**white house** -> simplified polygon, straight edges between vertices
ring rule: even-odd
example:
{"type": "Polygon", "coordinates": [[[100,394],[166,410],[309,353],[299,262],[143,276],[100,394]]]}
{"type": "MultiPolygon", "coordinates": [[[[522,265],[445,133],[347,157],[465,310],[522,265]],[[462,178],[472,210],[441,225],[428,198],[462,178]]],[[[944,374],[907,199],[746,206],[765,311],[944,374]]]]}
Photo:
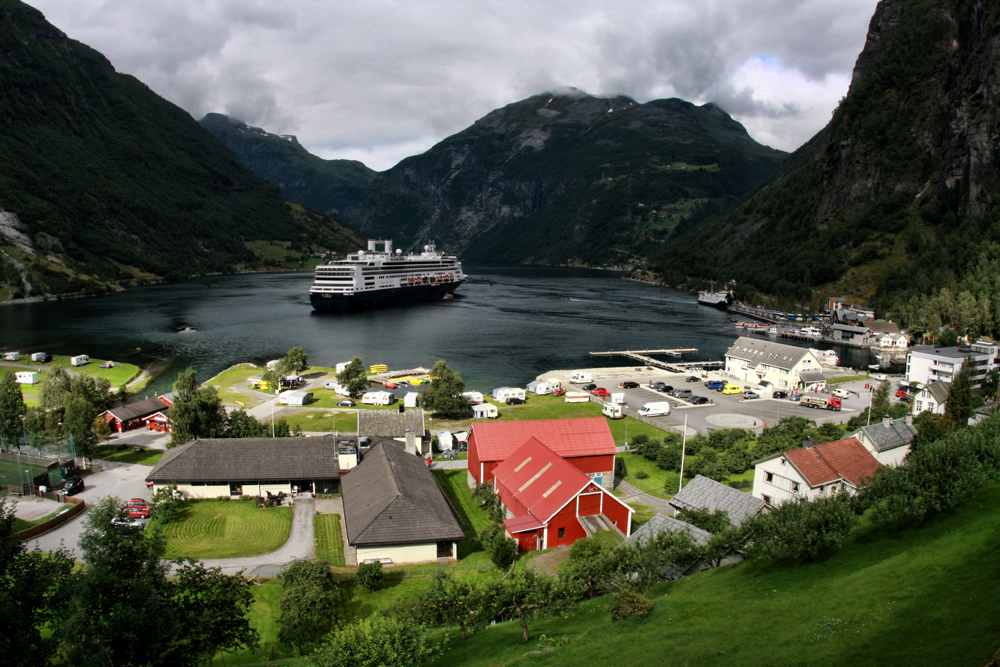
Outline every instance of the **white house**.
{"type": "Polygon", "coordinates": [[[817,372],[821,371],[821,364],[813,354],[806,348],[777,343],[771,341],[741,336],[726,354],[726,365],[725,372],[740,382],[756,386],[768,381],[773,387],[787,390],[799,387],[801,382],[800,373],[812,371],[817,372]]]}
{"type": "Polygon", "coordinates": [[[912,441],[918,433],[912,423],[912,416],[908,415],[904,418],[893,420],[887,416],[880,421],[861,428],[848,436],[857,438],[874,457],[883,465],[898,466],[911,450],[912,441]]]}
{"type": "Polygon", "coordinates": [[[799,497],[816,498],[842,490],[855,493],[862,480],[871,475],[882,465],[856,437],[850,437],[841,440],[815,445],[807,438],[803,448],[774,454],[754,462],[755,470],[752,495],[771,505],[777,505],[789,499],[799,497]]]}
{"type": "Polygon", "coordinates": [[[917,414],[924,412],[940,415],[944,414],[949,393],[950,383],[940,380],[932,383],[924,387],[916,393],[913,399],[914,412],[917,414]]]}
{"type": "Polygon", "coordinates": [[[978,341],[972,345],[935,348],[928,346],[918,346],[911,349],[907,356],[906,371],[906,380],[910,383],[917,382],[923,387],[937,381],[950,382],[969,358],[977,365],[970,379],[973,387],[979,387],[989,371],[1000,368],[1000,346],[992,342],[978,341]]]}
{"type": "Polygon", "coordinates": [[[15,382],[21,384],[29,384],[33,385],[38,383],[38,373],[35,371],[17,371],[15,374],[15,382]]]}

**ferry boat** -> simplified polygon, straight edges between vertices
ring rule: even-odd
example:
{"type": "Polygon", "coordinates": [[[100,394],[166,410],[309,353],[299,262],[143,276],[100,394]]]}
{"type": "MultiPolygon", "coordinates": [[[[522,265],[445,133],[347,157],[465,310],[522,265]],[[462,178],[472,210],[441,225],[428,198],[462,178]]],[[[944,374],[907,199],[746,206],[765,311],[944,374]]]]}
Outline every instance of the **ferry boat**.
{"type": "Polygon", "coordinates": [[[735,300],[735,293],[730,290],[721,290],[719,291],[700,291],[698,294],[698,303],[704,305],[715,307],[723,309],[727,309],[735,300]]]}
{"type": "Polygon", "coordinates": [[[392,250],[392,239],[368,240],[368,249],[348,254],[346,258],[317,266],[310,292],[310,300],[314,309],[322,311],[341,311],[440,299],[452,294],[466,279],[461,264],[455,256],[438,252],[433,244],[425,245],[422,252],[403,254],[400,249],[392,250]]]}

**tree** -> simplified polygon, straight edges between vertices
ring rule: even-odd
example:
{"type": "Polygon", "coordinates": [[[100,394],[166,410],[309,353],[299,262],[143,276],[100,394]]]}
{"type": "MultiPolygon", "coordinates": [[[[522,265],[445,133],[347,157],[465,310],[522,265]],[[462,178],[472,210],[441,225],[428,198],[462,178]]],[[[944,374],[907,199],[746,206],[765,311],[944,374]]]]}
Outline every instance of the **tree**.
{"type": "Polygon", "coordinates": [[[667,576],[663,573],[669,566],[688,563],[701,559],[702,553],[689,532],[664,530],[653,536],[637,541],[624,543],[615,549],[617,586],[621,589],[629,589],[644,595],[651,586],[662,581],[667,576]]]}
{"type": "Polygon", "coordinates": [[[99,440],[94,428],[98,413],[96,407],[83,396],[73,395],[69,399],[66,405],[63,417],[64,429],[67,434],[73,437],[78,455],[89,457],[93,454],[94,448],[99,440]]]}
{"type": "Polygon", "coordinates": [[[955,376],[949,386],[948,396],[945,408],[945,417],[951,428],[957,428],[967,425],[968,419],[974,415],[971,379],[975,362],[973,358],[967,357],[960,370],[955,376]]]}
{"type": "Polygon", "coordinates": [[[9,449],[16,444],[23,427],[23,418],[26,413],[26,408],[20,386],[16,381],[14,372],[6,372],[0,380],[0,444],[9,449]]]}
{"type": "Polygon", "coordinates": [[[517,554],[517,542],[508,536],[502,523],[495,523],[484,528],[480,535],[483,547],[497,568],[505,571],[513,564],[517,554]]]}
{"type": "Polygon", "coordinates": [[[213,438],[222,434],[227,420],[226,413],[215,387],[198,387],[195,371],[191,367],[179,374],[173,386],[176,393],[174,404],[170,411],[170,416],[174,429],[171,440],[171,447],[198,438],[213,438]]]}
{"type": "Polygon", "coordinates": [[[812,561],[824,550],[839,548],[843,540],[858,522],[850,497],[844,492],[811,500],[802,496],[786,501],[766,513],[759,513],[742,524],[748,536],[746,555],[750,557],[778,559],[791,558],[812,561]]]}
{"type": "Polygon", "coordinates": [[[568,579],[574,581],[588,598],[595,598],[604,587],[613,571],[613,557],[603,543],[593,537],[576,540],[572,545],[564,574],[568,579]]]}
{"type": "Polygon", "coordinates": [[[189,559],[177,569],[172,599],[180,615],[180,624],[184,629],[182,634],[176,638],[173,650],[177,658],[177,664],[192,664],[208,657],[209,661],[220,651],[255,650],[259,644],[259,633],[250,626],[247,616],[254,602],[250,581],[242,577],[242,571],[234,576],[224,575],[219,567],[206,568],[199,562],[189,559]]]}
{"type": "Polygon", "coordinates": [[[381,562],[377,560],[359,565],[357,569],[356,579],[357,583],[368,590],[372,593],[383,585],[385,577],[381,562]]]}
{"type": "Polygon", "coordinates": [[[348,395],[355,398],[362,395],[366,390],[368,386],[367,374],[362,361],[360,357],[354,357],[343,370],[337,376],[337,380],[344,388],[348,395]]]}
{"type": "Polygon", "coordinates": [[[182,492],[178,491],[176,484],[165,485],[156,490],[151,499],[151,517],[158,519],[162,524],[170,523],[176,516],[185,503],[186,500],[182,492]]]}
{"type": "Polygon", "coordinates": [[[732,526],[727,510],[718,510],[710,511],[706,508],[699,508],[697,509],[681,509],[677,515],[678,518],[687,523],[713,534],[724,530],[732,526]]]}
{"type": "Polygon", "coordinates": [[[537,617],[559,615],[568,609],[574,597],[558,580],[543,574],[537,574],[533,569],[525,568],[485,587],[483,593],[487,606],[494,616],[514,616],[519,622],[522,629],[522,641],[526,643],[529,639],[529,621],[537,617]]]}
{"type": "Polygon", "coordinates": [[[982,384],[982,388],[987,396],[995,398],[1000,387],[1000,370],[992,369],[986,375],[982,384]]]}
{"type": "Polygon", "coordinates": [[[278,577],[284,589],[280,605],[279,629],[278,637],[280,641],[297,648],[302,656],[305,645],[319,641],[334,625],[336,608],[340,598],[340,589],[327,561],[320,560],[315,562],[300,560],[292,563],[278,577]]]}
{"type": "Polygon", "coordinates": [[[296,374],[304,372],[308,367],[307,356],[302,347],[294,347],[288,351],[285,357],[278,363],[278,372],[283,375],[296,374]]]}
{"type": "Polygon", "coordinates": [[[480,508],[486,513],[488,519],[491,523],[500,524],[506,517],[506,511],[499,496],[493,488],[492,484],[481,484],[477,482],[471,494],[471,498],[478,503],[480,508]]]}
{"type": "Polygon", "coordinates": [[[398,618],[375,615],[342,627],[332,633],[328,639],[309,659],[309,663],[315,667],[410,667],[424,662],[437,653],[438,649],[430,640],[426,631],[419,626],[414,626],[398,618]]]}
{"type": "Polygon", "coordinates": [[[450,369],[444,360],[438,360],[433,366],[430,374],[432,378],[429,388],[423,393],[421,400],[425,408],[436,414],[444,416],[467,416],[469,409],[468,401],[462,394],[465,390],[465,384],[460,375],[450,369]]]}
{"type": "Polygon", "coordinates": [[[271,431],[269,425],[263,424],[252,416],[247,414],[243,408],[233,411],[228,417],[225,432],[226,437],[235,438],[258,438],[270,436],[271,431]]]}
{"type": "Polygon", "coordinates": [[[890,393],[891,395],[891,383],[887,380],[883,380],[875,390],[872,397],[871,410],[871,415],[873,420],[879,420],[888,413],[891,402],[890,393]]]}
{"type": "Polygon", "coordinates": [[[17,535],[15,525],[15,506],[4,499],[0,501],[0,652],[5,664],[20,667],[30,667],[49,664],[55,649],[55,641],[41,630],[57,622],[74,565],[68,554],[61,550],[53,553],[28,552],[25,544],[17,535]]]}
{"type": "Polygon", "coordinates": [[[485,625],[486,617],[482,608],[483,597],[480,591],[466,581],[457,579],[445,571],[436,570],[429,590],[418,598],[411,611],[417,621],[433,627],[459,627],[461,638],[466,639],[468,629],[485,625]]]}

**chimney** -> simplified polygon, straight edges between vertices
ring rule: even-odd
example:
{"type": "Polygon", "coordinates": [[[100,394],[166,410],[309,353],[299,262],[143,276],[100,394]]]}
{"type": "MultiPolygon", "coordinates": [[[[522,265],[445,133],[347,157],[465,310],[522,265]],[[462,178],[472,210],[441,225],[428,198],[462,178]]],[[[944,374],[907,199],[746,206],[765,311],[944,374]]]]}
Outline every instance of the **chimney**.
{"type": "Polygon", "coordinates": [[[904,423],[909,426],[912,426],[913,422],[913,419],[912,414],[907,414],[904,419],[904,423]]]}
{"type": "Polygon", "coordinates": [[[803,440],[802,444],[805,449],[812,449],[813,445],[812,444],[812,440],[811,436],[806,436],[803,440]]]}
{"type": "Polygon", "coordinates": [[[892,418],[888,415],[884,415],[882,422],[884,426],[888,428],[891,427],[892,418]]]}
{"type": "Polygon", "coordinates": [[[405,451],[410,454],[417,455],[418,453],[416,449],[415,436],[415,431],[411,428],[407,428],[405,436],[405,451]]]}

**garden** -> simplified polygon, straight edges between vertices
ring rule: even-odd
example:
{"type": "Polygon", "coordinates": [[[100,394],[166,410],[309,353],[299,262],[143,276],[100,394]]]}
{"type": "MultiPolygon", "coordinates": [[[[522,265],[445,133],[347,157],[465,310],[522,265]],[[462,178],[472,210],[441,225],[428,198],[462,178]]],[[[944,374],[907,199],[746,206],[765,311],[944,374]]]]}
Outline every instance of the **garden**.
{"type": "Polygon", "coordinates": [[[267,553],[277,550],[287,542],[290,533],[293,515],[292,507],[258,508],[252,500],[196,500],[185,501],[170,522],[160,524],[154,519],[153,524],[160,526],[167,541],[165,557],[170,558],[191,558],[202,559],[243,557],[267,553]]]}

